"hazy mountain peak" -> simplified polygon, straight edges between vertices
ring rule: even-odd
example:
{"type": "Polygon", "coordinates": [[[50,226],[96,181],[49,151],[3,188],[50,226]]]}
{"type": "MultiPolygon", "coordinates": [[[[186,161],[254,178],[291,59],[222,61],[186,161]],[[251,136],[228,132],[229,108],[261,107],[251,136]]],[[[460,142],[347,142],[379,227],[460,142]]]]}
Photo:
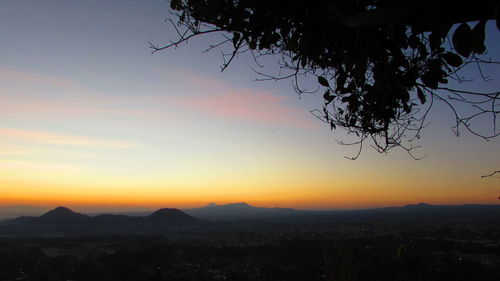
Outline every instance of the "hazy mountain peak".
{"type": "Polygon", "coordinates": [[[148,216],[152,217],[155,216],[172,215],[186,215],[185,213],[178,209],[172,208],[162,208],[154,212],[150,215],[148,216]]]}
{"type": "Polygon", "coordinates": [[[409,204],[404,207],[431,207],[432,205],[426,203],[420,202],[422,203],[414,204],[409,204]]]}
{"type": "Polygon", "coordinates": [[[64,221],[68,220],[73,221],[76,219],[81,219],[88,218],[88,216],[83,214],[77,213],[73,211],[66,207],[58,207],[46,213],[39,217],[42,221],[59,221],[64,220],[64,221]]]}
{"type": "Polygon", "coordinates": [[[54,210],[54,211],[63,212],[69,212],[74,213],[73,211],[68,208],[63,206],[58,206],[60,207],[56,207],[54,210]]]}
{"type": "MultiPolygon", "coordinates": [[[[254,207],[250,205],[245,202],[239,202],[237,203],[233,203],[227,204],[224,206],[240,207],[254,207]]],[[[219,206],[221,206],[220,204],[219,206]]]]}
{"type": "Polygon", "coordinates": [[[49,211],[41,216],[41,217],[56,216],[63,216],[76,214],[78,214],[66,207],[63,207],[61,206],[49,211]]]}
{"type": "Polygon", "coordinates": [[[246,219],[263,218],[268,218],[288,215],[296,212],[296,210],[289,208],[278,208],[256,207],[244,202],[240,202],[236,203],[233,203],[221,205],[210,205],[200,208],[186,209],[185,212],[190,215],[200,218],[222,220],[246,219]]]}
{"type": "Polygon", "coordinates": [[[144,218],[150,223],[161,225],[166,224],[180,224],[178,225],[198,223],[198,220],[193,217],[178,209],[172,208],[163,208],[156,211],[150,215],[144,218]]]}

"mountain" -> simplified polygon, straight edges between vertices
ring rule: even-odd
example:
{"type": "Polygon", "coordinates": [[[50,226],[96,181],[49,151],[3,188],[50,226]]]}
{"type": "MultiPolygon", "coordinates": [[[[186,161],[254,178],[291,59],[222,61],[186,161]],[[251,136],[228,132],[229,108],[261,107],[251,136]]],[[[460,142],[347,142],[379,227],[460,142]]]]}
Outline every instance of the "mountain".
{"type": "Polygon", "coordinates": [[[173,227],[190,226],[200,225],[201,221],[177,209],[161,209],[148,216],[138,217],[134,217],[123,215],[115,215],[105,214],[94,216],[90,216],[75,212],[65,207],[58,207],[38,217],[29,217],[25,216],[3,221],[0,225],[0,234],[36,234],[59,233],[110,233],[143,232],[150,233],[165,231],[173,227]]]}
{"type": "Polygon", "coordinates": [[[155,224],[178,225],[182,225],[195,223],[199,220],[178,209],[163,208],[165,209],[160,209],[156,211],[150,215],[144,218],[148,223],[155,224]]]}
{"type": "Polygon", "coordinates": [[[80,223],[86,221],[90,219],[90,217],[86,215],[74,212],[66,207],[58,207],[38,217],[36,220],[41,223],[80,223]]]}
{"type": "Polygon", "coordinates": [[[295,214],[299,211],[289,208],[275,208],[255,207],[243,202],[236,203],[221,205],[211,203],[204,207],[199,208],[185,209],[184,212],[194,217],[213,220],[229,220],[248,219],[271,218],[276,218],[295,214]]]}
{"type": "Polygon", "coordinates": [[[426,203],[419,203],[417,204],[409,204],[404,206],[404,207],[409,208],[425,208],[434,206],[426,203]]]}

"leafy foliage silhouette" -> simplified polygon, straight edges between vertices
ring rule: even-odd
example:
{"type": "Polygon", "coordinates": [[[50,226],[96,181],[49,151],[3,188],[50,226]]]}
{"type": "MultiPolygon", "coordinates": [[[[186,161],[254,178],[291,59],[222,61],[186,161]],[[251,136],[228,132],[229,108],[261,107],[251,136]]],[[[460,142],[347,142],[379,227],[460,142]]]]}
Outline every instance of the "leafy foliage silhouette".
{"type": "Polygon", "coordinates": [[[350,159],[357,159],[365,140],[372,140],[374,148],[381,152],[386,152],[395,147],[400,147],[408,151],[413,158],[413,141],[420,138],[420,131],[427,125],[426,116],[436,100],[448,105],[456,121],[453,128],[457,136],[463,127],[471,133],[488,140],[499,135],[496,129],[496,117],[500,111],[496,102],[500,96],[499,91],[489,93],[469,91],[445,87],[451,79],[462,83],[466,79],[460,75],[460,70],[471,64],[476,64],[484,80],[488,80],[480,68],[485,64],[500,64],[490,58],[486,60],[485,31],[487,20],[496,20],[496,26],[500,29],[500,1],[494,0],[462,1],[437,1],[433,2],[382,0],[343,0],[333,1],[321,0],[310,2],[295,0],[254,1],[250,0],[171,0],[171,7],[177,17],[177,22],[170,20],[178,32],[179,38],[164,45],[149,44],[154,52],[178,46],[194,37],[211,33],[222,33],[222,41],[209,46],[208,50],[228,44],[232,51],[223,54],[222,72],[226,69],[237,55],[244,52],[251,52],[258,66],[262,57],[273,55],[279,56],[280,73],[287,71],[285,75],[276,76],[258,72],[264,80],[292,79],[295,91],[300,94],[308,91],[300,86],[300,77],[314,75],[323,89],[324,107],[310,112],[333,129],[342,128],[357,136],[356,142],[342,144],[359,144],[359,153],[350,159]],[[489,114],[493,121],[492,133],[486,134],[477,130],[471,121],[480,119],[489,114]],[[465,111],[457,104],[471,105],[465,111]]]}

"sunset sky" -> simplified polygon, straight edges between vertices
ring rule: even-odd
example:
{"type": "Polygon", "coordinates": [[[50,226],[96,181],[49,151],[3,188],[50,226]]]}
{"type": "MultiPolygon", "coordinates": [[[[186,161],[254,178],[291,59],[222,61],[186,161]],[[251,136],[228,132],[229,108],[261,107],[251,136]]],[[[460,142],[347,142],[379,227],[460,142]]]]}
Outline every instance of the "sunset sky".
{"type": "MultiPolygon", "coordinates": [[[[355,162],[344,158],[356,154],[357,148],[339,145],[335,141],[347,138],[342,131],[331,131],[309,112],[323,104],[321,93],[296,96],[290,81],[272,82],[252,82],[258,75],[250,68],[256,66],[248,56],[242,55],[224,72],[220,73],[221,51],[201,52],[219,37],[206,37],[193,40],[179,48],[151,54],[147,42],[161,44],[177,38],[170,25],[164,21],[170,16],[168,1],[155,0],[85,1],[51,0],[3,0],[0,4],[0,207],[23,205],[48,207],[62,205],[79,210],[88,210],[175,207],[182,208],[205,205],[210,202],[225,203],[244,201],[252,205],[309,209],[354,208],[401,205],[413,203],[452,204],[472,203],[499,204],[500,179],[480,177],[500,168],[500,138],[487,141],[464,132],[458,139],[452,132],[453,120],[450,110],[439,104],[430,113],[431,124],[423,131],[416,156],[429,155],[420,161],[414,160],[404,151],[396,149],[387,154],[379,154],[367,146],[355,162]]],[[[500,70],[496,67],[484,71],[495,80],[484,83],[471,82],[467,87],[496,92],[500,87],[500,70]]],[[[499,34],[489,22],[489,55],[500,59],[499,34]]],[[[492,118],[480,121],[479,129],[492,132],[492,118]]],[[[477,78],[475,68],[470,75],[477,78]]]]}

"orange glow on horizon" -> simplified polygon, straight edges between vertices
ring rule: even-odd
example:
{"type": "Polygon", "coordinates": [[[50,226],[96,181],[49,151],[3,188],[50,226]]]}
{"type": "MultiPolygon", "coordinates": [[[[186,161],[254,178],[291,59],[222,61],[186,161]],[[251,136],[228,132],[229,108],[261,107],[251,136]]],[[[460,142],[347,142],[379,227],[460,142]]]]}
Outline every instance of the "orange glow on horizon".
{"type": "Polygon", "coordinates": [[[182,193],[169,193],[160,189],[151,189],[140,192],[124,188],[119,192],[121,188],[104,189],[91,188],[61,189],[51,186],[38,185],[27,189],[27,185],[11,183],[9,189],[5,189],[0,198],[0,206],[24,205],[53,207],[60,206],[89,210],[96,209],[118,209],[122,210],[138,208],[156,209],[161,208],[187,208],[200,207],[212,202],[223,204],[242,202],[261,207],[277,207],[303,209],[348,209],[397,206],[420,203],[457,205],[462,204],[498,204],[498,200],[495,194],[456,193],[454,197],[447,193],[430,195],[423,193],[398,194],[398,197],[388,197],[392,191],[380,191],[370,194],[364,194],[365,190],[357,188],[341,189],[332,188],[326,192],[313,192],[319,188],[308,187],[296,188],[293,193],[280,192],[273,188],[267,192],[252,193],[247,191],[245,196],[236,189],[232,192],[207,192],[211,188],[196,189],[182,193]]]}

